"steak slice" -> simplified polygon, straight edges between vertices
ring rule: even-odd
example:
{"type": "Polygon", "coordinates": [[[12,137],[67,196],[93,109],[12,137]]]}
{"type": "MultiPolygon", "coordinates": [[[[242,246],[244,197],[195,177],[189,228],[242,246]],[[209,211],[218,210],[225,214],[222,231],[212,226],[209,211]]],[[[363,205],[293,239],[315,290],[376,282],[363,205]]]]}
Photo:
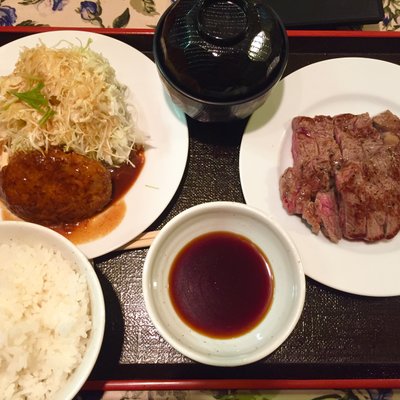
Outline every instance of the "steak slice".
{"type": "Polygon", "coordinates": [[[373,127],[372,120],[367,112],[359,115],[349,114],[343,114],[333,117],[334,131],[334,137],[340,148],[340,150],[343,161],[364,161],[364,153],[362,147],[360,144],[366,141],[371,142],[379,141],[381,144],[381,136],[377,130],[373,127]]]}
{"type": "Polygon", "coordinates": [[[336,188],[338,196],[338,200],[339,218],[343,236],[348,239],[364,239],[367,231],[366,224],[367,216],[365,200],[365,182],[363,174],[363,166],[361,162],[353,161],[344,164],[341,169],[336,175],[336,188]]]}
{"type": "Polygon", "coordinates": [[[314,215],[315,211],[313,204],[315,200],[317,193],[321,192],[329,191],[332,183],[333,175],[333,170],[340,164],[341,158],[339,148],[334,140],[333,131],[333,119],[328,116],[318,116],[314,118],[306,117],[297,117],[292,120],[292,154],[294,162],[293,167],[289,167],[283,174],[280,179],[280,192],[283,205],[289,214],[296,214],[303,215],[304,219],[309,223],[315,233],[319,231],[318,215],[314,215]]]}
{"type": "Polygon", "coordinates": [[[281,177],[280,182],[280,190],[282,203],[289,214],[302,214],[305,207],[310,201],[314,201],[316,194],[320,191],[326,191],[330,189],[331,183],[331,171],[329,162],[323,161],[317,158],[302,165],[288,168],[281,177]]]}
{"type": "MultiPolygon", "coordinates": [[[[337,172],[336,181],[336,189],[338,193],[339,205],[339,213],[344,237],[348,239],[361,239],[372,242],[393,236],[393,232],[400,230],[396,222],[399,218],[397,207],[388,208],[388,202],[397,204],[399,199],[399,171],[396,141],[389,145],[380,131],[376,130],[374,122],[367,113],[358,115],[345,114],[334,117],[335,136],[339,143],[344,161],[342,170],[337,172]]],[[[386,114],[386,119],[382,113],[380,120],[383,128],[384,120],[393,122],[393,118],[386,114]]]]}
{"type": "Polygon", "coordinates": [[[289,166],[285,171],[281,177],[280,176],[279,185],[280,195],[283,206],[289,214],[301,214],[304,202],[301,197],[301,175],[296,173],[298,171],[293,168],[289,166]]]}
{"type": "Polygon", "coordinates": [[[376,129],[380,132],[383,139],[384,144],[391,145],[396,145],[400,143],[400,118],[392,113],[391,111],[387,110],[373,117],[373,124],[376,129]]]}
{"type": "Polygon", "coordinates": [[[375,128],[382,132],[391,132],[398,135],[400,134],[400,118],[388,110],[385,111],[373,117],[372,120],[373,124],[375,128]]]}
{"type": "Polygon", "coordinates": [[[342,229],[343,237],[353,240],[364,239],[367,237],[367,230],[369,218],[369,210],[367,210],[367,200],[368,192],[366,189],[365,169],[364,171],[365,158],[364,145],[371,146],[381,145],[382,141],[381,136],[373,126],[372,120],[367,112],[359,115],[349,114],[344,114],[338,115],[333,118],[334,128],[334,135],[339,145],[343,159],[343,164],[341,170],[337,171],[335,183],[337,192],[340,223],[342,229]]]}
{"type": "Polygon", "coordinates": [[[315,207],[317,216],[318,215],[321,222],[321,229],[325,236],[335,243],[339,242],[342,237],[342,230],[340,225],[340,221],[335,193],[333,189],[328,192],[319,192],[316,197],[315,202],[315,207]]]}
{"type": "MultiPolygon", "coordinates": [[[[364,149],[366,156],[365,170],[367,185],[367,191],[368,195],[367,202],[369,209],[374,215],[374,219],[383,225],[383,233],[382,237],[391,238],[397,234],[400,228],[400,152],[400,145],[395,146],[383,144],[379,145],[366,147],[364,149]]],[[[370,235],[367,235],[367,240],[371,240],[370,235]]]]}
{"type": "Polygon", "coordinates": [[[333,118],[329,116],[317,116],[313,118],[300,116],[293,119],[292,124],[293,135],[292,136],[292,154],[295,165],[300,165],[313,160],[318,157],[321,160],[330,161],[333,166],[341,161],[341,157],[340,150],[334,138],[334,133],[333,118]]]}
{"type": "Polygon", "coordinates": [[[360,144],[365,157],[363,161],[347,161],[336,175],[336,188],[339,200],[339,212],[343,235],[346,239],[361,239],[372,242],[387,238],[391,238],[400,230],[400,215],[399,211],[400,197],[400,170],[399,165],[400,157],[399,146],[390,146],[376,142],[372,146],[369,141],[360,144]]]}

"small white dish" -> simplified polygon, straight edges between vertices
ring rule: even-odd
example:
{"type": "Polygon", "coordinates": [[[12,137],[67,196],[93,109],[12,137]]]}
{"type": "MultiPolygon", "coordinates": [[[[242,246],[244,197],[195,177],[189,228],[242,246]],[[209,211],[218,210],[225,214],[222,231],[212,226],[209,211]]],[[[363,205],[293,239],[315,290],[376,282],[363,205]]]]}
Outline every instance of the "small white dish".
{"type": "Polygon", "coordinates": [[[295,328],[303,309],[305,296],[305,278],[302,265],[297,250],[288,236],[277,224],[263,213],[245,204],[221,201],[198,205],[186,210],[175,217],[164,226],[151,245],[144,264],[143,279],[143,289],[145,304],[151,319],[163,338],[182,354],[194,360],[208,365],[232,367],[251,363],[266,357],[281,345],[295,328]],[[269,260],[274,280],[274,293],[272,303],[269,310],[259,324],[243,335],[227,339],[218,339],[201,334],[191,328],[178,316],[170,299],[169,290],[169,273],[176,256],[184,246],[200,235],[217,231],[227,231],[245,237],[259,247],[269,260]]]}
{"type": "MultiPolygon", "coordinates": [[[[85,278],[87,283],[89,298],[89,305],[91,324],[87,344],[80,363],[63,384],[61,389],[51,398],[55,400],[72,400],[87,380],[97,360],[102,344],[105,326],[105,307],[103,293],[97,276],[92,265],[82,252],[66,238],[50,229],[39,225],[22,221],[2,221],[0,224],[0,244],[6,244],[18,243],[22,245],[26,245],[32,248],[39,245],[46,249],[52,250],[60,254],[64,260],[68,261],[75,265],[79,274],[85,278]]],[[[61,324],[72,322],[67,318],[64,322],[61,315],[60,317],[61,324]]],[[[70,282],[65,282],[66,288],[67,289],[70,282]]],[[[26,276],[27,281],[31,279],[31,276],[26,276]]],[[[0,260],[5,264],[8,260],[0,260]]],[[[60,363],[64,360],[60,359],[60,363]]],[[[64,357],[68,356],[63,354],[64,357]]]]}

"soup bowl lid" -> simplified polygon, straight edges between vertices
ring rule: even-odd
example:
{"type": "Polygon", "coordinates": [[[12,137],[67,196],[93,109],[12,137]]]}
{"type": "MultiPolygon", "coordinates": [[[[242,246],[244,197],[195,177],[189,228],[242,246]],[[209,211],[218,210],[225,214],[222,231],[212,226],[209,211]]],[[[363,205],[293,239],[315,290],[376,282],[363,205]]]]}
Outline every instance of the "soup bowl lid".
{"type": "Polygon", "coordinates": [[[280,79],[286,66],[288,53],[288,41],[286,31],[280,18],[264,0],[179,0],[168,9],[159,20],[154,37],[154,57],[159,71],[166,81],[177,90],[193,98],[213,102],[235,102],[258,96],[266,92],[280,79]]]}

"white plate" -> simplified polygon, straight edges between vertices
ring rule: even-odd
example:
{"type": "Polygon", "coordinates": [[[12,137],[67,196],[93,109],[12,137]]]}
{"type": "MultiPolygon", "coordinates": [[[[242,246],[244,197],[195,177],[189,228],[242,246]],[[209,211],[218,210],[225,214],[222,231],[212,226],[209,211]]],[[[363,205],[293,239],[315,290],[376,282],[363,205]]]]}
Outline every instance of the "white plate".
{"type": "Polygon", "coordinates": [[[104,55],[116,71],[117,79],[128,86],[130,93],[129,102],[133,104],[137,113],[137,125],[148,137],[145,154],[145,164],[137,180],[124,198],[127,207],[124,219],[112,232],[101,238],[78,246],[88,258],[98,257],[120,247],[141,233],[156,220],[169,203],[179,186],[186,165],[188,150],[188,131],[184,114],[177,109],[165,94],[154,63],[139,51],[120,41],[100,34],[77,31],[54,31],[28,36],[0,47],[0,75],[6,75],[12,72],[22,47],[32,47],[38,44],[40,40],[48,46],[55,46],[62,40],[77,44],[86,44],[88,38],[92,39],[91,49],[104,55]]]}
{"type": "Polygon", "coordinates": [[[303,224],[299,216],[289,216],[282,206],[279,193],[279,178],[285,169],[292,164],[291,147],[291,119],[299,115],[313,116],[317,114],[333,115],[347,112],[354,113],[369,112],[371,116],[388,109],[400,116],[400,103],[399,99],[400,87],[400,67],[394,64],[374,59],[360,58],[338,58],[312,64],[294,72],[281,81],[274,89],[266,103],[251,117],[242,140],[239,163],[242,188],[245,200],[248,204],[260,209],[277,220],[293,239],[300,253],[306,275],[326,285],[349,293],[373,296],[389,296],[400,295],[400,235],[389,241],[384,241],[372,244],[342,240],[339,244],[333,244],[321,234],[315,235],[303,224]]]}

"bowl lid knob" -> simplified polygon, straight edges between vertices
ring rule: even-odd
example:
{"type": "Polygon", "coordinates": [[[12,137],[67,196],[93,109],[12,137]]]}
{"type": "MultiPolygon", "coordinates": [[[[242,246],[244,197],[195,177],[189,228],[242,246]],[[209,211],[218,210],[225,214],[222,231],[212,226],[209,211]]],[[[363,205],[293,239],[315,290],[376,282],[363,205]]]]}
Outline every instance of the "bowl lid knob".
{"type": "Polygon", "coordinates": [[[248,29],[248,22],[246,8],[246,4],[240,0],[202,0],[197,13],[197,22],[200,35],[207,41],[222,46],[227,45],[231,45],[240,41],[244,38],[248,29]]]}

